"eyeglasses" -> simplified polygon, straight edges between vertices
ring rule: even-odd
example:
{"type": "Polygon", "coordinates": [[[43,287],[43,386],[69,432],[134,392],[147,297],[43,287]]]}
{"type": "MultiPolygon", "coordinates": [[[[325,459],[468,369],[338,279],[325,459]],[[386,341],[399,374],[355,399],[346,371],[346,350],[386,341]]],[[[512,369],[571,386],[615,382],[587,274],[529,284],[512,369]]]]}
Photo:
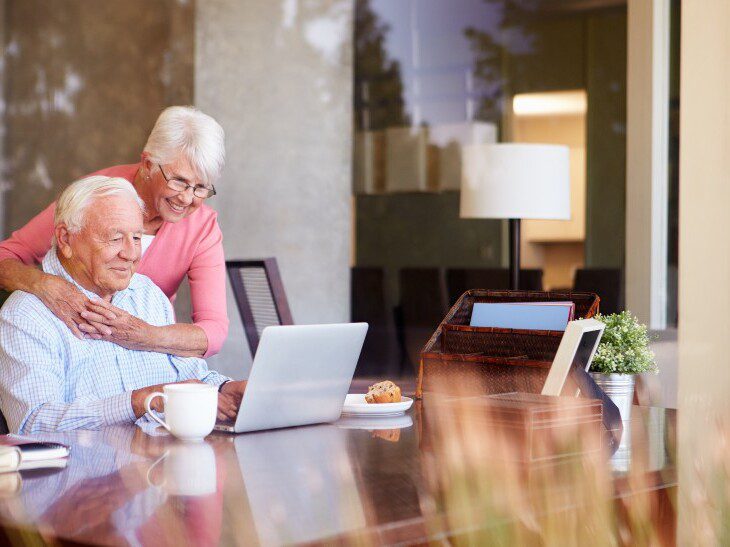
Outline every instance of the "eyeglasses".
{"type": "Polygon", "coordinates": [[[193,188],[193,195],[202,199],[206,199],[217,194],[214,186],[208,187],[201,185],[191,185],[182,180],[175,178],[168,178],[160,164],[158,164],[159,169],[167,183],[168,188],[181,193],[186,192],[188,188],[193,188]]]}

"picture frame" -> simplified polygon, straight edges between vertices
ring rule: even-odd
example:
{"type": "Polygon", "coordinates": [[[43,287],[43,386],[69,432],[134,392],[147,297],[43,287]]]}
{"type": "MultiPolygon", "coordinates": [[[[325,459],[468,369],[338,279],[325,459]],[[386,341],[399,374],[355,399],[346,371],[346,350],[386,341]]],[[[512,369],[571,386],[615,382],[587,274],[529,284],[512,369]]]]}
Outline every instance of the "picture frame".
{"type": "Polygon", "coordinates": [[[566,392],[566,382],[572,369],[579,368],[588,371],[606,326],[596,319],[582,319],[569,322],[567,326],[545,382],[541,393],[542,395],[559,396],[572,395],[566,392]]]}

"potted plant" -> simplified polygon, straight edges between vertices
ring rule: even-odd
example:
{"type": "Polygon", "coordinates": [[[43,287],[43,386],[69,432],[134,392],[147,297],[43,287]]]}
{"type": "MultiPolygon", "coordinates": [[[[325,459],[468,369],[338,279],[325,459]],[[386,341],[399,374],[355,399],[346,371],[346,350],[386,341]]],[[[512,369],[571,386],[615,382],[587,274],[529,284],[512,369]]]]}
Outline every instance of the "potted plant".
{"type": "Polygon", "coordinates": [[[590,367],[590,373],[596,382],[618,407],[623,421],[629,421],[634,389],[634,375],[647,372],[658,372],[653,351],[649,347],[649,339],[646,326],[642,324],[628,310],[620,313],[605,315],[598,314],[595,318],[607,325],[590,367]]]}

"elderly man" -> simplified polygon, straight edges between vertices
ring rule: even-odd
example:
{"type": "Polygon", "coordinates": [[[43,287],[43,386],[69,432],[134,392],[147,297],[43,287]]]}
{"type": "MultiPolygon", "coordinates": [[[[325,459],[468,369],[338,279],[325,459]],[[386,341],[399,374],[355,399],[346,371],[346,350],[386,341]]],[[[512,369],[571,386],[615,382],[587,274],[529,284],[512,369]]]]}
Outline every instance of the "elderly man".
{"type": "MultiPolygon", "coordinates": [[[[143,416],[145,397],[168,382],[199,381],[219,386],[218,417],[222,419],[235,417],[246,382],[234,381],[209,369],[203,359],[178,357],[170,354],[130,350],[112,342],[96,338],[79,339],[35,295],[16,290],[0,311],[0,407],[11,431],[26,433],[84,428],[94,429],[113,424],[130,423],[143,416]]],[[[55,214],[54,245],[42,262],[43,270],[73,283],[87,297],[106,301],[154,326],[174,324],[173,310],[167,297],[148,277],[134,273],[140,257],[140,243],[143,227],[143,203],[130,183],[124,179],[94,176],[74,182],[60,195],[55,214]]]]}

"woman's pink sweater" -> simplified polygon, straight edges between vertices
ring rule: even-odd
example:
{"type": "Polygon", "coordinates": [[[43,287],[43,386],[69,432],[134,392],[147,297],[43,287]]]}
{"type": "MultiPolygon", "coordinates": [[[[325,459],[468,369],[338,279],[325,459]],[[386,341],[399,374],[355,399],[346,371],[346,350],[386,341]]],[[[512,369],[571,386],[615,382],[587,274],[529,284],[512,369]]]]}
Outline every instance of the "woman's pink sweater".
{"type": "MultiPolygon", "coordinates": [[[[150,246],[143,256],[136,271],[147,276],[173,301],[184,276],[188,275],[190,287],[193,322],[204,330],[208,340],[208,347],[204,357],[216,354],[220,349],[227,335],[228,323],[226,304],[225,264],[222,243],[222,234],[217,221],[217,212],[203,204],[198,210],[177,223],[163,222],[150,246]]],[[[55,201],[44,210],[0,244],[0,260],[17,259],[28,265],[39,264],[50,248],[54,227],[55,201]]],[[[107,168],[93,174],[124,178],[133,183],[140,163],[107,168]]]]}

